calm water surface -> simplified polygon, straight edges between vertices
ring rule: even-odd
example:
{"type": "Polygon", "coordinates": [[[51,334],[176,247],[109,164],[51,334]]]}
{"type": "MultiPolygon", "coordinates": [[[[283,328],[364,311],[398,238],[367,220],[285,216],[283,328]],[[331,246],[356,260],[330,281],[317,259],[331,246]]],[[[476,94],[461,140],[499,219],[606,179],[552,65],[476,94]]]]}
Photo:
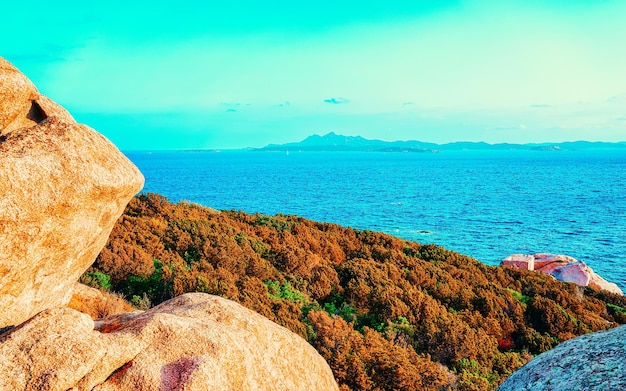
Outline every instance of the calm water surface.
{"type": "Polygon", "coordinates": [[[126,153],[142,171],[146,179],[144,191],[163,194],[172,201],[187,200],[221,210],[235,209],[250,212],[295,214],[313,220],[330,222],[361,229],[381,231],[423,243],[434,243],[473,257],[488,264],[497,264],[510,253],[563,253],[584,261],[600,274],[626,291],[626,154],[622,151],[551,152],[545,151],[468,151],[433,153],[313,153],[280,153],[237,151],[211,152],[179,152],[132,152],[126,153]]]}

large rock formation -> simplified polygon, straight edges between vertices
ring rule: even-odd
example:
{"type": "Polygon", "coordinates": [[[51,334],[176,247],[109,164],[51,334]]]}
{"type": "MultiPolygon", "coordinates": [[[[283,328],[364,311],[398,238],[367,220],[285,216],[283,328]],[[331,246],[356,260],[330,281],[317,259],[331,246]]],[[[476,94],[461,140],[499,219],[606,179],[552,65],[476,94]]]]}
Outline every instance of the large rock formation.
{"type": "Polygon", "coordinates": [[[109,317],[94,323],[88,316],[67,308],[58,308],[44,311],[22,325],[0,336],[0,390],[87,390],[102,391],[183,390],[187,391],[222,390],[293,390],[330,391],[338,389],[329,366],[311,345],[303,339],[280,326],[232,301],[201,293],[193,293],[180,296],[145,312],[140,311],[109,317]]]}
{"type": "Polygon", "coordinates": [[[106,139],[87,126],[77,124],[68,112],[45,97],[13,66],[0,58],[0,246],[0,390],[74,390],[163,390],[339,390],[329,366],[311,345],[298,336],[232,301],[199,293],[180,296],[148,311],[127,312],[94,322],[89,315],[64,306],[72,298],[70,305],[95,317],[126,308],[123,300],[75,283],[102,249],[115,222],[132,196],[142,188],[143,178],[135,166],[106,139]]]}
{"type": "Polygon", "coordinates": [[[540,355],[515,372],[499,387],[497,391],[566,391],[589,390],[626,390],[626,325],[607,331],[602,331],[581,336],[564,342],[552,350],[540,355]]]}
{"type": "Polygon", "coordinates": [[[34,85],[12,65],[0,57],[0,327],[20,324],[42,310],[65,304],[69,301],[74,283],[93,262],[104,245],[115,222],[132,196],[143,187],[143,177],[136,167],[112,144],[104,137],[85,125],[77,124],[68,112],[38,92],[34,85]]]}
{"type": "Polygon", "coordinates": [[[571,257],[564,255],[560,255],[540,253],[535,255],[513,254],[502,261],[500,265],[513,267],[528,270],[541,272],[550,275],[563,282],[572,282],[581,286],[589,286],[595,289],[604,290],[623,295],[621,289],[614,283],[609,282],[597,274],[583,262],[571,257]]]}

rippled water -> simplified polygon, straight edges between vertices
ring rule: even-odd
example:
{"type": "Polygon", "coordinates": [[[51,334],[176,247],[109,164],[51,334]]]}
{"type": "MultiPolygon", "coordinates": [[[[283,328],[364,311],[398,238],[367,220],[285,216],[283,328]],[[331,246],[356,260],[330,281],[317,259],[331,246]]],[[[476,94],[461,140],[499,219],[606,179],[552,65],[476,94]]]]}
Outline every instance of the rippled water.
{"type": "Polygon", "coordinates": [[[549,152],[545,151],[514,151],[418,153],[281,153],[226,151],[222,152],[133,152],[128,154],[146,176],[145,191],[163,194],[172,201],[187,200],[221,210],[234,209],[250,212],[295,214],[318,221],[326,221],[361,229],[381,231],[423,243],[435,243],[476,258],[488,264],[496,264],[511,253],[533,253],[540,252],[563,253],[584,261],[600,274],[626,291],[626,154],[622,151],[549,152]]]}

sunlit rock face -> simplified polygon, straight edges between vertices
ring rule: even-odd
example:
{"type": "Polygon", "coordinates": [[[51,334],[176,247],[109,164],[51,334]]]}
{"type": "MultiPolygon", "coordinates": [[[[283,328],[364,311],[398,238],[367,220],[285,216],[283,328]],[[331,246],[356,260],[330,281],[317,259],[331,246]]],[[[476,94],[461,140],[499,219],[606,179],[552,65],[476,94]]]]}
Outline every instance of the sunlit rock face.
{"type": "Polygon", "coordinates": [[[313,347],[299,336],[232,301],[201,293],[193,293],[179,296],[145,312],[138,311],[114,316],[94,322],[89,316],[67,308],[58,308],[44,311],[22,325],[0,336],[0,390],[66,390],[123,391],[174,390],[197,391],[213,390],[262,391],[330,391],[339,390],[329,366],[313,347]]]}
{"type": "Polygon", "coordinates": [[[43,310],[68,303],[73,286],[80,276],[93,262],[105,243],[115,222],[132,196],[142,188],[144,180],[142,174],[111,142],[88,126],[77,124],[67,111],[38,92],[34,85],[11,64],[0,57],[0,327],[19,324],[43,310]]]}
{"type": "Polygon", "coordinates": [[[560,255],[540,253],[535,255],[513,254],[502,261],[500,265],[541,272],[550,275],[563,282],[572,282],[581,286],[589,286],[595,289],[604,290],[623,295],[621,289],[614,283],[609,282],[597,274],[588,266],[583,262],[571,257],[564,255],[560,255]]]}
{"type": "Polygon", "coordinates": [[[136,167],[105,138],[87,126],[77,124],[68,112],[39,93],[32,83],[13,66],[0,57],[0,390],[107,390],[204,390],[339,390],[329,366],[313,347],[299,336],[232,301],[200,293],[182,295],[147,311],[127,312],[95,321],[87,314],[65,306],[74,293],[74,307],[96,308],[105,299],[88,288],[75,284],[79,277],[93,262],[105,243],[115,222],[132,196],[142,188],[144,179],[136,167]]]}
{"type": "Polygon", "coordinates": [[[514,373],[499,387],[497,391],[517,391],[521,390],[532,391],[617,390],[626,390],[626,325],[607,331],[602,331],[585,335],[563,342],[555,348],[538,356],[514,373]]]}

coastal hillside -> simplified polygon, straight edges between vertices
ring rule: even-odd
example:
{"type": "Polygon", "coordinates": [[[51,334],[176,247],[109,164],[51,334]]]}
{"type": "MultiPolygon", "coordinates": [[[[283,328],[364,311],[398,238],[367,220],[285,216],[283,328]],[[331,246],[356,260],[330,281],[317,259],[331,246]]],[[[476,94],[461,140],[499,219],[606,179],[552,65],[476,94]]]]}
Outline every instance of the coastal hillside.
{"type": "Polygon", "coordinates": [[[328,362],[342,390],[493,390],[514,371],[536,355],[578,335],[611,328],[626,323],[626,299],[622,296],[563,283],[541,274],[508,268],[486,266],[473,259],[434,245],[422,245],[384,234],[311,221],[297,216],[248,214],[238,211],[218,211],[189,203],[174,204],[158,194],[145,194],[132,199],[93,266],[82,276],[82,281],[96,287],[121,293],[136,306],[145,309],[186,292],[206,292],[234,300],[306,338],[328,362]]]}

